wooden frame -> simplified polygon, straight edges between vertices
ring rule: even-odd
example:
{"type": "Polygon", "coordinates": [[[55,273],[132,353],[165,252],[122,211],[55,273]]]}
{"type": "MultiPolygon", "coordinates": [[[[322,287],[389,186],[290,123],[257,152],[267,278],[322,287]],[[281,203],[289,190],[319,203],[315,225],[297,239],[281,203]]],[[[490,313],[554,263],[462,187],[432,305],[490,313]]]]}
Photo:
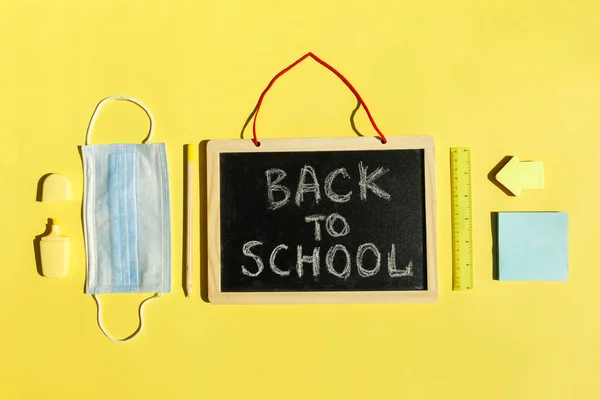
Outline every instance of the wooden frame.
{"type": "Polygon", "coordinates": [[[261,139],[261,147],[256,147],[251,140],[210,140],[207,145],[207,207],[208,293],[210,302],[220,304],[259,304],[372,303],[416,303],[433,302],[438,299],[437,240],[435,186],[435,158],[433,137],[428,136],[405,136],[401,137],[388,137],[388,142],[384,145],[375,137],[311,139],[261,139]],[[374,150],[399,150],[403,149],[424,149],[424,154],[427,269],[427,290],[403,291],[343,291],[327,292],[323,291],[299,292],[221,292],[220,175],[220,153],[280,152],[374,150]]]}

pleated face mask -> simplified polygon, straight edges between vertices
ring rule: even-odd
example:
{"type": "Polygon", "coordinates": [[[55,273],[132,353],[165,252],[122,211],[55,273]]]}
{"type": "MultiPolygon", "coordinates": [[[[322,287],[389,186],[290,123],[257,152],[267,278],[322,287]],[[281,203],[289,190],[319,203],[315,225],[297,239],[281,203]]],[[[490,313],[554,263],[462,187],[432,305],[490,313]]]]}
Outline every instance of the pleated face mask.
{"type": "Polygon", "coordinates": [[[169,182],[166,148],[164,143],[150,144],[153,131],[153,119],[148,109],[138,101],[127,97],[111,96],[101,101],[95,109],[86,134],[86,145],[82,147],[84,178],[84,194],[83,213],[87,268],[86,293],[92,294],[97,303],[97,317],[100,328],[107,337],[114,341],[127,341],[133,339],[142,329],[143,308],[147,301],[160,297],[162,293],[171,292],[171,234],[169,182]],[[147,139],[141,144],[122,144],[90,145],[90,136],[98,112],[105,103],[113,99],[130,101],[141,107],[150,118],[150,129],[147,139]],[[113,339],[103,327],[101,316],[101,303],[96,295],[106,293],[155,293],[140,304],[138,328],[133,334],[122,340],[113,339]]]}

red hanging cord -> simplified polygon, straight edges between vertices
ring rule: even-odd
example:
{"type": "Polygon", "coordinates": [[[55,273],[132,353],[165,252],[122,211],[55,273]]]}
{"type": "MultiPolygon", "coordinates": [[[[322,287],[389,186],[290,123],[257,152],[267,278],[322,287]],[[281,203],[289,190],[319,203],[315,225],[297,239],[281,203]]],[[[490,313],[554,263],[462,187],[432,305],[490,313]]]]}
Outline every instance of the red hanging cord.
{"type": "Polygon", "coordinates": [[[345,77],[333,67],[315,55],[311,52],[309,52],[287,67],[280,72],[270,81],[268,85],[262,93],[259,98],[253,120],[253,141],[257,148],[260,144],[258,141],[256,131],[256,122],[259,111],[265,96],[276,80],[308,57],[312,57],[316,61],[328,69],[332,72],[345,83],[355,96],[364,109],[373,127],[380,137],[383,144],[387,143],[387,139],[377,126],[367,106],[357,91],[345,77]]]}

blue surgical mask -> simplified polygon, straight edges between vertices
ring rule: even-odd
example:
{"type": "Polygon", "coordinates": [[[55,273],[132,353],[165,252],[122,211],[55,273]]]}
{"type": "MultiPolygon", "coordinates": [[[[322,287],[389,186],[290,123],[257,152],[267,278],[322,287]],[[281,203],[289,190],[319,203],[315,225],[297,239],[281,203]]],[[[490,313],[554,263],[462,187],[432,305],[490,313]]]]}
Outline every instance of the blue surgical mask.
{"type": "Polygon", "coordinates": [[[87,264],[86,293],[92,294],[97,303],[97,319],[102,332],[113,341],[127,341],[133,339],[142,329],[142,310],[147,301],[157,298],[171,290],[171,234],[169,182],[166,148],[164,143],[149,144],[153,130],[153,119],[148,109],[138,101],[128,97],[112,96],[102,100],[95,109],[86,134],[86,145],[82,147],[84,175],[84,191],[83,214],[87,264]],[[104,103],[112,99],[130,101],[141,107],[147,114],[150,120],[150,129],[147,139],[141,144],[122,144],[90,145],[90,135],[97,114],[104,103]],[[138,329],[124,340],[118,340],[111,337],[104,328],[101,319],[101,304],[96,295],[106,293],[155,293],[140,304],[138,329]]]}

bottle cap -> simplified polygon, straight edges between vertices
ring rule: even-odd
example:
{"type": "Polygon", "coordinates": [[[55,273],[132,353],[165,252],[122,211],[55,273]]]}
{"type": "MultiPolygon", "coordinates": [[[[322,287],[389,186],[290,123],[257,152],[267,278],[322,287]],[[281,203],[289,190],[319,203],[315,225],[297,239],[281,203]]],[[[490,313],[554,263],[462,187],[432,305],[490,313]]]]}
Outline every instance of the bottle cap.
{"type": "Polygon", "coordinates": [[[43,182],[41,202],[47,202],[72,201],[72,192],[71,183],[66,176],[59,174],[52,173],[52,174],[47,175],[43,182]]]}

